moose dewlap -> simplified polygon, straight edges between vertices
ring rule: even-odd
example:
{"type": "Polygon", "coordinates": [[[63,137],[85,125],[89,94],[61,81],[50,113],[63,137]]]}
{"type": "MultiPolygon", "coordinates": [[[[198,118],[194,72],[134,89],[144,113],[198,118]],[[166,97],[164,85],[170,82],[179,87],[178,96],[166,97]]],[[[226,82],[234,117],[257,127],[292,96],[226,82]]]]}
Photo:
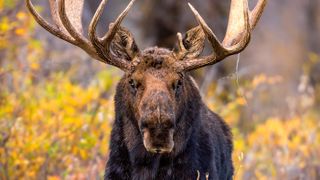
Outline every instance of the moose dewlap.
{"type": "Polygon", "coordinates": [[[110,153],[105,172],[105,179],[112,180],[192,180],[199,179],[232,180],[234,170],[231,157],[232,151],[232,136],[228,125],[217,115],[208,108],[203,102],[196,86],[188,72],[192,70],[217,63],[229,56],[240,52],[245,49],[250,39],[250,34],[259,19],[266,4],[266,0],[260,0],[252,11],[248,10],[248,0],[231,0],[231,5],[228,26],[224,40],[220,42],[215,35],[192,5],[189,5],[199,24],[187,32],[184,37],[178,32],[178,47],[174,52],[164,48],[153,47],[142,51],[138,47],[133,37],[129,31],[120,25],[135,0],[132,0],[126,8],[109,27],[109,31],[101,38],[96,35],[96,26],[108,0],[102,0],[89,25],[87,38],[82,34],[83,30],[81,18],[84,0],[49,0],[54,25],[49,24],[36,12],[31,0],[26,0],[27,6],[37,22],[50,33],[82,49],[95,59],[119,68],[125,72],[117,87],[115,98],[115,107],[116,115],[111,136],[110,153]],[[203,57],[199,57],[204,47],[205,39],[208,39],[213,49],[213,54],[203,57]]]}

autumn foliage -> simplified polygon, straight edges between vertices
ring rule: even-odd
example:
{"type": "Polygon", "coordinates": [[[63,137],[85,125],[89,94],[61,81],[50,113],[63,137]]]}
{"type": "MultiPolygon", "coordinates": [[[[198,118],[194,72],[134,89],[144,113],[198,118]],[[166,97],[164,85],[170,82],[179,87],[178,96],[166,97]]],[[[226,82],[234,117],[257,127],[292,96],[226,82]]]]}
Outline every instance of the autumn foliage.
{"type": "MultiPolygon", "coordinates": [[[[60,55],[55,50],[50,48],[47,42],[34,37],[39,32],[39,28],[23,7],[19,1],[0,0],[0,151],[0,179],[45,179],[73,179],[98,178],[103,176],[104,168],[107,158],[109,137],[114,117],[113,106],[113,100],[114,88],[122,74],[114,68],[99,68],[84,84],[82,80],[77,79],[75,74],[79,73],[80,65],[74,64],[70,67],[52,69],[51,64],[57,63],[49,60],[60,55]]],[[[250,102],[254,99],[259,99],[260,104],[269,103],[268,91],[285,80],[280,76],[260,74],[236,82],[235,78],[227,80],[232,90],[226,91],[220,91],[218,82],[212,82],[209,89],[204,98],[209,107],[220,115],[231,125],[234,136],[234,151],[235,179],[320,179],[320,111],[316,107],[317,92],[303,79],[308,79],[308,67],[319,61],[318,55],[310,53],[310,58],[305,60],[305,65],[301,70],[301,81],[298,89],[300,95],[286,99],[288,106],[288,111],[272,116],[266,117],[261,115],[262,109],[255,110],[255,104],[250,102]]],[[[76,62],[80,57],[74,57],[76,62]]]]}

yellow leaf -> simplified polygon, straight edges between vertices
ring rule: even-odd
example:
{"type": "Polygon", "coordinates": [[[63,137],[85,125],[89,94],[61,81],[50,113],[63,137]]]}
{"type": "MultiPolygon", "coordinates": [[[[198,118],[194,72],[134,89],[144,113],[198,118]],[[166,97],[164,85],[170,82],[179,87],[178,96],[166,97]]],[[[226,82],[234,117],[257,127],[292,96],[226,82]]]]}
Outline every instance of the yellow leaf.
{"type": "Polygon", "coordinates": [[[252,84],[254,88],[255,87],[256,87],[265,82],[266,82],[267,78],[264,74],[260,74],[260,75],[254,77],[252,84]]]}
{"type": "Polygon", "coordinates": [[[4,33],[8,31],[10,28],[8,17],[7,19],[6,17],[2,19],[0,23],[0,33],[4,33]]]}
{"type": "Polygon", "coordinates": [[[0,49],[2,49],[6,47],[8,42],[7,41],[6,39],[2,39],[0,36],[0,49]]]}
{"type": "Polygon", "coordinates": [[[39,64],[37,63],[31,63],[30,68],[33,70],[38,70],[39,68],[39,64]]]}
{"type": "Polygon", "coordinates": [[[242,106],[247,104],[247,102],[245,98],[243,97],[239,97],[241,98],[237,98],[237,102],[239,105],[243,105],[242,106]]]}
{"type": "Polygon", "coordinates": [[[15,34],[19,36],[22,36],[26,34],[26,29],[22,28],[18,28],[15,30],[15,34]]]}
{"type": "Polygon", "coordinates": [[[27,16],[26,17],[26,13],[22,12],[18,12],[16,15],[17,19],[20,20],[25,20],[27,16]]]}
{"type": "Polygon", "coordinates": [[[48,180],[60,180],[61,178],[57,176],[50,176],[49,175],[48,180]]]}
{"type": "Polygon", "coordinates": [[[4,0],[0,0],[0,11],[3,10],[4,4],[4,0]]]}

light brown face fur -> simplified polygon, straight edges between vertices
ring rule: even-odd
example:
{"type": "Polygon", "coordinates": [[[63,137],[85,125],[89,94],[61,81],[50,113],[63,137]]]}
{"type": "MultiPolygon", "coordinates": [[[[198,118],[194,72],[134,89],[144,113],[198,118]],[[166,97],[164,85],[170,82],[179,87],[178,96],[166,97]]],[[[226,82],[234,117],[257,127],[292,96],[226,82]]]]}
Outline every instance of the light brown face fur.
{"type": "Polygon", "coordinates": [[[127,82],[133,99],[133,105],[135,112],[134,111],[143,139],[144,145],[147,151],[154,153],[170,153],[174,147],[174,142],[173,138],[175,130],[176,119],[178,114],[180,105],[182,101],[179,98],[181,93],[183,93],[183,83],[184,81],[183,74],[175,71],[170,64],[176,60],[173,53],[165,49],[153,48],[154,49],[146,50],[140,58],[141,62],[132,73],[128,74],[127,82]]]}

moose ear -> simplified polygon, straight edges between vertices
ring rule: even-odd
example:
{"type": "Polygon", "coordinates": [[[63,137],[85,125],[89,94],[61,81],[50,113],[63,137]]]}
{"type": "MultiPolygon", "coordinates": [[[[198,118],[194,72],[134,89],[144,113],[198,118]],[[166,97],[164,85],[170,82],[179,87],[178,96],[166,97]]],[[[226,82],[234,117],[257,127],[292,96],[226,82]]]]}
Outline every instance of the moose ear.
{"type": "Polygon", "coordinates": [[[202,26],[198,26],[194,28],[193,28],[187,32],[184,38],[182,38],[182,36],[179,32],[178,35],[178,48],[175,53],[179,60],[194,58],[198,57],[202,52],[204,48],[206,35],[201,27],[202,26]]]}
{"type": "Polygon", "coordinates": [[[113,54],[118,57],[125,59],[129,61],[133,59],[140,51],[137,45],[136,44],[134,39],[132,35],[127,29],[123,27],[119,27],[118,31],[117,32],[112,41],[110,48],[113,54]]]}

